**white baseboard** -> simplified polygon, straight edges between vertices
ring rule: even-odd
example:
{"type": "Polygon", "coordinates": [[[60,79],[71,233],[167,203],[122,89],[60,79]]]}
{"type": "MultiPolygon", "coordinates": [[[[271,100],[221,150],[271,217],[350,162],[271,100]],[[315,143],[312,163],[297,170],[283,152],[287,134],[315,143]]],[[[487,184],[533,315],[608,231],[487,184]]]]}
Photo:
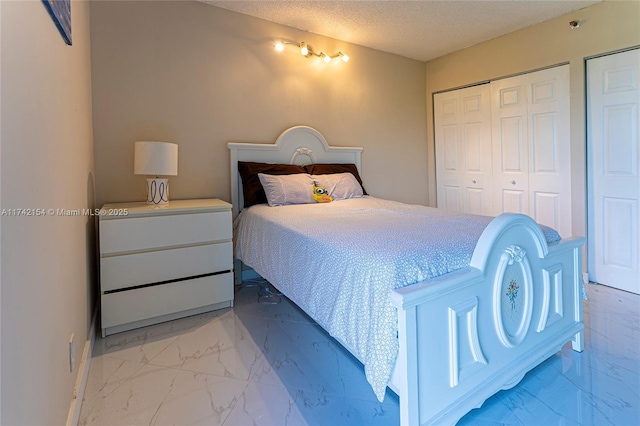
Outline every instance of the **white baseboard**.
{"type": "Polygon", "coordinates": [[[585,284],[589,283],[589,276],[587,272],[583,272],[583,281],[585,284]]]}
{"type": "Polygon", "coordinates": [[[96,304],[89,332],[89,337],[85,344],[73,393],[70,407],[66,424],[68,426],[77,426],[81,409],[85,389],[89,373],[90,364],[95,341],[98,306],[96,302],[96,304]]]}

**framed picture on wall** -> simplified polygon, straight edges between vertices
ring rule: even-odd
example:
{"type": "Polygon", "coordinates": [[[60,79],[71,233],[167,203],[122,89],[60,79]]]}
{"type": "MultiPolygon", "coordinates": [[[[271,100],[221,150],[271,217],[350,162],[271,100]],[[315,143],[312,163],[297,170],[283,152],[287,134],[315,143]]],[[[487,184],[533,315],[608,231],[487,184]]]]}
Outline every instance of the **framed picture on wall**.
{"type": "Polygon", "coordinates": [[[71,11],[71,5],[70,0],[42,0],[61,34],[67,45],[72,45],[71,11]]]}

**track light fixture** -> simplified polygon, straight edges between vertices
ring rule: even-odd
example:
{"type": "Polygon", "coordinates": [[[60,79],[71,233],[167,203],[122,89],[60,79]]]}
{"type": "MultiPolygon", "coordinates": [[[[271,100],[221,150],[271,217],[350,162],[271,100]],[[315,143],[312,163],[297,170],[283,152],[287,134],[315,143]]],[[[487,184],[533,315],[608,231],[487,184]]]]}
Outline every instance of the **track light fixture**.
{"type": "Polygon", "coordinates": [[[334,59],[339,59],[345,62],[349,61],[349,56],[343,52],[339,52],[332,56],[328,55],[321,51],[318,53],[314,52],[309,45],[307,45],[304,41],[299,43],[295,43],[283,41],[276,41],[274,44],[274,49],[277,51],[283,51],[287,45],[295,46],[300,49],[301,55],[309,58],[315,56],[319,58],[326,63],[330,62],[334,59]]]}
{"type": "Polygon", "coordinates": [[[309,55],[309,50],[305,42],[301,42],[299,46],[300,46],[300,51],[302,55],[308,57],[309,55]]]}

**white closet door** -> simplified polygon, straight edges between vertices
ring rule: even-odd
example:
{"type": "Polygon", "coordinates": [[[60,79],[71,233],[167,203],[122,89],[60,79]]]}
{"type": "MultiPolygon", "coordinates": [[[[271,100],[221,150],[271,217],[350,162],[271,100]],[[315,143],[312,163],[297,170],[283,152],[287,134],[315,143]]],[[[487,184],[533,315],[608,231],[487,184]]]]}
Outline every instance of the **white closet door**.
{"type": "Polygon", "coordinates": [[[527,214],[539,223],[553,227],[564,237],[571,236],[571,190],[569,106],[569,66],[565,65],[491,82],[492,102],[492,123],[494,178],[494,213],[511,212],[527,214]]]}
{"type": "Polygon", "coordinates": [[[459,97],[455,92],[440,93],[434,96],[436,159],[437,193],[437,206],[448,211],[462,211],[462,167],[460,159],[461,144],[459,138],[460,116],[459,97]]]}
{"type": "Polygon", "coordinates": [[[526,76],[516,76],[491,82],[492,132],[494,203],[494,215],[507,212],[528,214],[529,209],[528,185],[529,171],[528,153],[529,149],[528,138],[528,104],[526,76]]]}
{"type": "Polygon", "coordinates": [[[530,98],[528,115],[529,141],[529,215],[539,223],[556,229],[562,237],[572,236],[571,217],[571,184],[570,123],[569,66],[567,65],[528,74],[528,85],[530,98]]]}
{"type": "Polygon", "coordinates": [[[593,281],[640,294],[640,250],[640,216],[638,208],[640,194],[639,147],[640,131],[638,126],[640,119],[640,49],[588,60],[588,148],[589,204],[588,208],[589,236],[589,278],[593,281]]]}
{"type": "Polygon", "coordinates": [[[448,210],[488,215],[492,213],[492,183],[490,110],[490,93],[489,84],[485,84],[434,95],[434,102],[436,138],[437,194],[438,207],[448,210]]]}

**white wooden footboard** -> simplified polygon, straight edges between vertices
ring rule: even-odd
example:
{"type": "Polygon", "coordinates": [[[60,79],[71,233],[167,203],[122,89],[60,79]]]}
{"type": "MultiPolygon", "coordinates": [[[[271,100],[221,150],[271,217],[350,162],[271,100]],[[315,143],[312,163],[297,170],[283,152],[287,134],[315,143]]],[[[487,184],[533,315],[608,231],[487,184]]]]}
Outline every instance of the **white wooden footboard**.
{"type": "Polygon", "coordinates": [[[454,424],[471,409],[478,407],[493,394],[516,385],[527,372],[558,351],[567,341],[572,341],[574,351],[583,351],[583,330],[581,252],[584,238],[570,238],[548,246],[539,227],[527,215],[503,214],[492,221],[482,235],[476,247],[469,267],[434,279],[396,290],[391,298],[398,311],[398,333],[400,349],[394,387],[399,393],[402,425],[454,424]]]}

